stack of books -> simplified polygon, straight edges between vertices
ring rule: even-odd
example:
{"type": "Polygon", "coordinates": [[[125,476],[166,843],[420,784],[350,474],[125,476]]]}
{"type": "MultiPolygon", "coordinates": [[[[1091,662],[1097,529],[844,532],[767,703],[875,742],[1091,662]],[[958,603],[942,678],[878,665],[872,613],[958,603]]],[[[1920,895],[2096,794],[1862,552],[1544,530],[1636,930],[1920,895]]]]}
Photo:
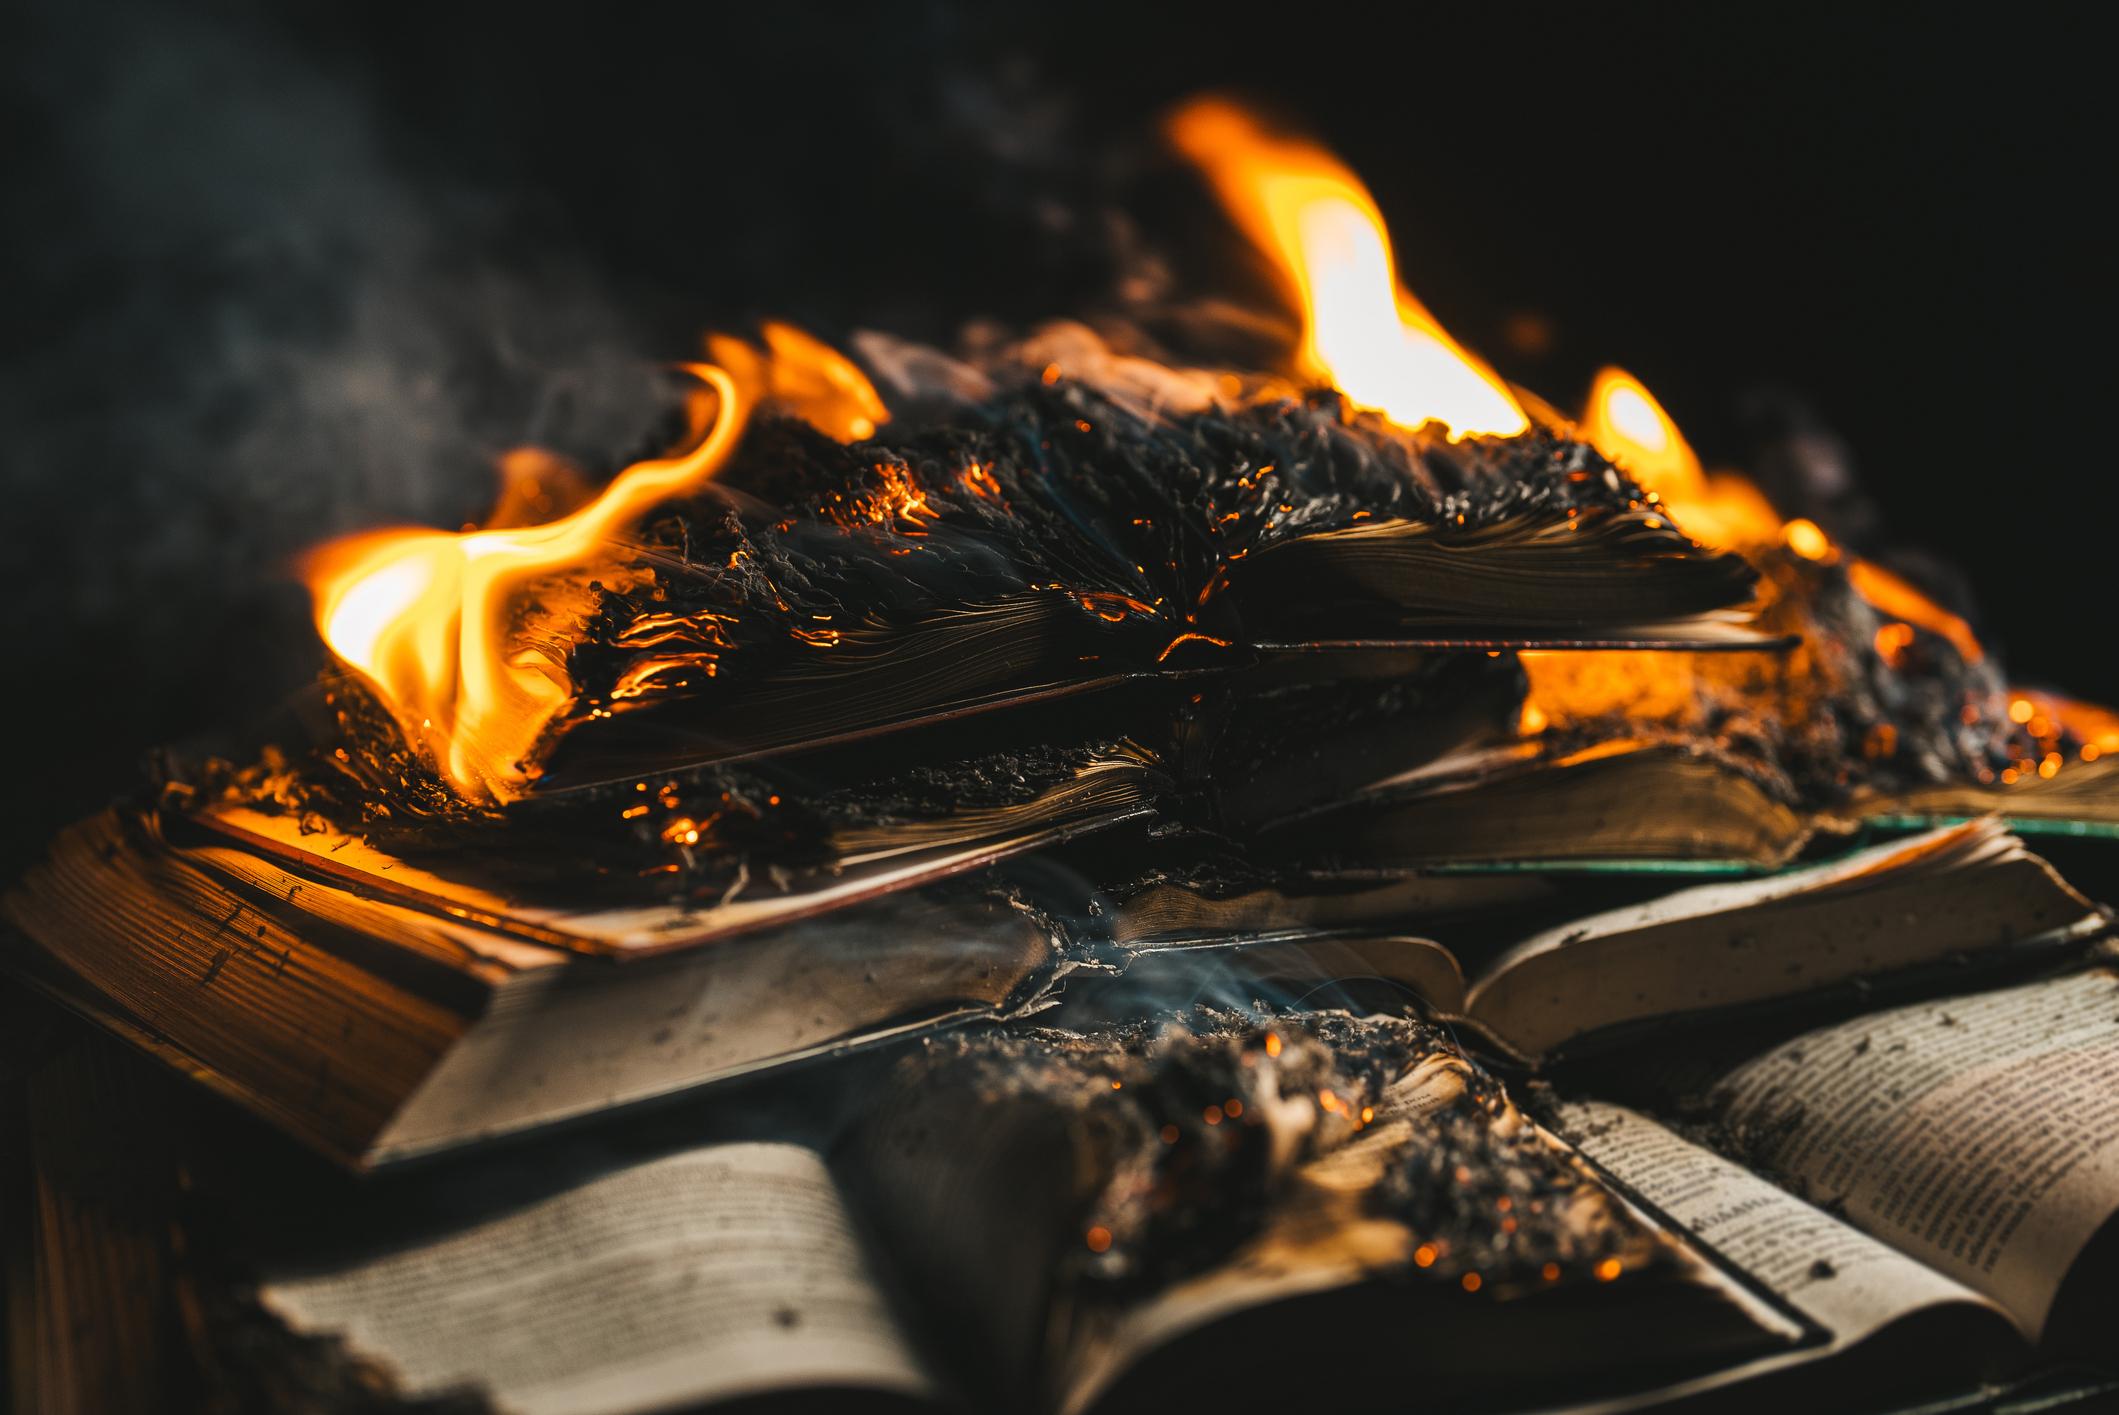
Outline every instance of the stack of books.
{"type": "MultiPolygon", "coordinates": [[[[885,436],[848,444],[792,418],[760,420],[718,480],[658,509],[563,646],[569,701],[493,790],[451,776],[375,677],[340,667],[252,760],[192,762],[64,836],[5,898],[8,971],[254,1117],[191,1161],[201,1235],[238,1299],[208,1303],[196,1339],[225,1345],[275,1401],[480,1401],[518,1411],[647,1411],[751,1400],[1079,1411],[1398,1405],[1627,1408],[1681,1398],[1943,1388],[2101,1352],[2119,1264],[2119,987],[2108,917],[2009,828],[2106,832],[2119,815],[2088,738],[2043,724],[2079,761],[2008,786],[1871,752],[1829,782],[1700,724],[1619,714],[1554,724],[1539,690],[1616,654],[1832,698],[1744,557],[1701,547],[1620,469],[1557,422],[1502,439],[1408,432],[1321,395],[1146,405],[1125,384],[1048,370],[965,398],[908,398],[885,436]],[[278,1131],[357,1179],[320,1178],[266,1134],[278,1131]]],[[[1926,662],[1858,644],[1870,675],[1966,672],[1939,638],[1926,662]]],[[[2024,750],[2005,698],[1991,727],[1996,762],[2024,750]]]]}

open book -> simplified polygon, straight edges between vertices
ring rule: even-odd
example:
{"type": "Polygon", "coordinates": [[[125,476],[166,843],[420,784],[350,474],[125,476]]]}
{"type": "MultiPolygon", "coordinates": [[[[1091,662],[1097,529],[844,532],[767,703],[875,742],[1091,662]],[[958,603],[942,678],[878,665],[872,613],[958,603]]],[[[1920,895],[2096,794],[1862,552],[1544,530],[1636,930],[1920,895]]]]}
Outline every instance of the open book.
{"type": "Polygon", "coordinates": [[[185,1073],[201,1079],[341,1162],[367,1168],[610,1110],[705,1084],[1024,1005],[1052,981],[1057,965],[1050,932],[1003,897],[977,884],[902,893],[714,945],[620,965],[537,936],[570,930],[619,950],[638,931],[655,941],[654,921],[596,913],[493,928],[473,909],[374,885],[394,873],[384,859],[362,883],[293,867],[309,850],[247,848],[237,837],[152,813],[115,811],[76,827],[5,902],[11,966],[30,981],[185,1073]]]}
{"type": "MultiPolygon", "coordinates": [[[[1501,1054],[1529,1061],[1619,1044],[1639,1028],[1764,1007],[1838,988],[1912,974],[2023,959],[2080,943],[2108,927],[2108,918],[1993,820],[1980,820],[1860,850],[1828,862],[1755,879],[1702,885],[1556,925],[1498,949],[1478,946],[1479,929],[1467,924],[1455,946],[1415,935],[1382,933],[1364,905],[1385,912],[1417,900],[1431,909],[1452,902],[1452,888],[1503,883],[1511,877],[1451,876],[1374,881],[1293,906],[1279,890],[1238,896],[1186,911],[1164,896],[1148,900],[1162,930],[1135,929],[1128,944],[1138,972],[1183,971],[1210,957],[1282,986],[1366,977],[1382,978],[1422,999],[1431,1012],[1465,1025],[1501,1054]],[[1338,909],[1339,933],[1285,921],[1329,917],[1338,909]],[[1187,926],[1204,919],[1212,932],[1187,926]]],[[[1473,894],[1454,897],[1458,907],[1507,901],[1473,894]]]]}
{"type": "Polygon", "coordinates": [[[2054,1357],[2111,1355],[2110,1317],[2119,1298],[2119,974],[2108,964],[2016,986],[1854,1016],[1786,1039],[1684,1093],[1679,1129],[1630,1107],[1582,1096],[1560,1108],[1560,1125],[1597,1164],[1782,1297],[1816,1329],[1806,1348],[1697,1382],[1704,1389],[1745,1378],[1793,1378],[1815,1363],[1841,1371],[1918,1356],[1919,1368],[1936,1383],[1967,1382],[2018,1366],[2033,1348],[2054,1357]]]}
{"type": "Polygon", "coordinates": [[[1792,1350],[1801,1321],[1704,1260],[1683,1232],[1601,1182],[1565,1143],[1533,1124],[1429,1028],[1323,1013],[1264,1022],[1208,1018],[1178,1037],[1065,1034],[1031,1044],[974,1043],[915,1062],[834,1161],[805,1142],[723,1142],[623,1163],[469,1222],[400,1224],[394,1238],[269,1261],[259,1298],[297,1333],[330,1338],[414,1398],[475,1389],[526,1415],[658,1410],[752,1399],[791,1409],[919,1404],[1073,1412],[1176,1409],[1208,1379],[1217,1409],[1285,1409],[1307,1391],[1358,1405],[1402,1394],[1410,1371],[1438,1402],[1477,1390],[1489,1405],[1632,1392],[1792,1350]],[[1126,1198],[1140,1182],[1212,1187],[1223,1201],[1212,1231],[1186,1231],[1187,1213],[1126,1198]],[[1013,1102],[966,1142],[962,1105],[1006,1078],[1013,1102]],[[1220,1097],[1202,1120],[1186,1089],[1211,1082],[1220,1097]],[[1659,1349],[1645,1356],[1630,1338],[1646,1325],[1659,1349]],[[1242,1378],[1202,1377],[1234,1357],[1242,1378]]]}
{"type": "MultiPolygon", "coordinates": [[[[202,815],[115,812],[75,828],[4,903],[23,940],[10,951],[16,969],[73,1006],[347,1163],[371,1167],[571,1119],[839,1050],[1033,1005],[1070,967],[1062,941],[990,870],[951,885],[944,879],[1061,834],[1034,798],[961,839],[879,832],[874,871],[821,877],[818,894],[773,892],[702,907],[540,903],[560,894],[500,893],[387,856],[354,837],[302,832],[300,819],[226,807],[202,815]],[[568,1038],[562,1056],[537,1049],[553,1035],[568,1038]]],[[[1548,930],[1502,951],[1384,931],[1393,918],[1447,919],[1521,898],[1519,879],[1408,876],[1293,900],[1275,890],[1204,900],[1169,891],[1072,926],[1115,934],[1117,960],[1142,973],[1222,956],[1265,979],[1373,975],[1394,980],[1507,1056],[1577,1050],[1649,1020],[1752,1006],[1878,976],[2083,938],[2104,918],[2011,836],[1982,821],[1767,879],[1703,887],[1548,930]]],[[[1134,810],[1132,757],[1070,776],[1063,790],[1109,791],[1134,810]]]]}
{"type": "Polygon", "coordinates": [[[1679,1123],[1578,1092],[1536,1125],[1461,1057],[1388,1020],[1316,1013],[1264,1019],[1232,1037],[1045,1034],[963,1045],[910,1064],[898,1091],[832,1156],[810,1142],[707,1144],[549,1184],[539,1196],[362,1246],[268,1264],[262,1301],[297,1332],[333,1339],[411,1396],[479,1388],[523,1412],[632,1411],[751,1398],[799,1409],[971,1403],[1059,1411],[1170,1410],[1209,1387],[1216,1409],[1281,1410],[1324,1391],[1357,1409],[1404,1398],[1410,1380],[1437,1405],[1618,1411],[1723,1391],[1763,1410],[1872,1390],[1911,1399],[2009,1375],[2033,1357],[2106,1356],[2119,1282],[2119,972],[2103,965],[1998,990],[1927,1001],[1800,1032],[1717,1074],[1679,1123]],[[959,1122],[971,1102],[1000,1103],[969,1130],[959,1122]],[[1240,1353],[1241,1381],[1217,1374],[1240,1353]]]}

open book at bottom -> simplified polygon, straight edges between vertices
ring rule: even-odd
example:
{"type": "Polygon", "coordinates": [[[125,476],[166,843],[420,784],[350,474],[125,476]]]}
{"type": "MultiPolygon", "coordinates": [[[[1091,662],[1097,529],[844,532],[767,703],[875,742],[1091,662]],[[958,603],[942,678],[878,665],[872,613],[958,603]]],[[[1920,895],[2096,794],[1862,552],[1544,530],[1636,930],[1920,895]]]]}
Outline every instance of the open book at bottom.
{"type": "Polygon", "coordinates": [[[1646,1091],[1688,1112],[1669,1124],[1629,1106],[1583,1097],[1562,1104],[1557,1125],[1602,1169],[1785,1301],[1814,1330],[1801,1347],[1702,1378],[1684,1389],[1700,1394],[1741,1381],[1788,1385],[1825,1373],[1842,1386],[1864,1373],[1917,1370],[1940,1389],[2009,1373],[2031,1357],[2112,1359],[2111,1317],[2119,1308],[2119,971],[2107,963],[2059,976],[1847,1018],[1785,1039],[1700,1085],[1652,1081],[1646,1091]]]}
{"type": "Polygon", "coordinates": [[[941,1037],[901,1063],[841,1143],[708,1143],[610,1167],[524,1203],[332,1257],[269,1263],[260,1300],[295,1332],[337,1341],[412,1398],[478,1389],[506,1408],[554,1415],[759,1401],[799,1408],[950,1404],[1071,1413],[1179,1408],[1192,1396],[1229,1411],[1284,1410],[1307,1399],[1372,1409],[1418,1397],[1450,1408],[1624,1410],[1700,1400],[1769,1409],[1807,1393],[1899,1404],[2052,1361],[2109,1359],[2119,1257],[2119,971],[2105,962],[2039,980],[1842,1019],[1783,1039],[1714,1076],[1682,1124],[1572,1091],[1537,1124],[1432,1027],[1341,1012],[1251,1015],[1195,1009],[1173,1024],[941,1037]]]}
{"type": "Polygon", "coordinates": [[[1218,1410],[1284,1410],[1307,1394],[1359,1409],[1404,1398],[1410,1381],[1440,1399],[1504,1407],[1662,1386],[1793,1349],[1806,1327],[1776,1303],[1704,1259],[1683,1232],[1600,1180],[1566,1144],[1532,1122],[1431,1027],[1337,1012],[1272,1018],[1193,1013],[1182,1027],[943,1038],[902,1062],[840,1145],[748,1140],[694,1146],[620,1164],[470,1219],[408,1228],[349,1252],[268,1260],[259,1300],[298,1335],[332,1340],[410,1399],[477,1391],[507,1410],[559,1415],[764,1403],[788,1409],[921,1405],[1063,1412],[1173,1409],[1206,1390],[1218,1410]]]}

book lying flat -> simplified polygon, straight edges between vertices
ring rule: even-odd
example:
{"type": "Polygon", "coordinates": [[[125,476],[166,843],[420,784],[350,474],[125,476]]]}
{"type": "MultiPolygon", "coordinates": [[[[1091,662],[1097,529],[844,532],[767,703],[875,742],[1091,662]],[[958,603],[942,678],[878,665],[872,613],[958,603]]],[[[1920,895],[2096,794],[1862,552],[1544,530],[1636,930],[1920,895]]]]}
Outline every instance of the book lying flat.
{"type": "MultiPolygon", "coordinates": [[[[1019,717],[1008,735],[953,732],[917,751],[910,743],[627,780],[612,787],[549,792],[498,812],[366,817],[327,784],[264,771],[180,791],[189,824],[336,884],[557,947],[630,956],[698,946],[1140,822],[1159,833],[1240,830],[1252,819],[1333,798],[1370,780],[1497,737],[1513,715],[1513,668],[1502,660],[1368,651],[1334,655],[1326,677],[1313,660],[1275,660],[1168,701],[1131,700],[1153,737],[1081,736],[1098,724],[1076,703],[1032,737],[1019,717]]],[[[1437,886],[1459,895],[1505,892],[1492,886],[1437,886]]],[[[1137,842],[1122,857],[1138,870],[1137,842]]]]}
{"type": "Polygon", "coordinates": [[[1483,745],[1468,739],[1463,751],[1441,754],[1348,794],[1347,798],[1286,812],[1257,826],[1261,846],[1298,840],[1356,862],[1542,868],[1653,868],[1659,863],[1727,867],[1732,873],[1779,868],[1819,842],[1863,830],[1920,830],[1990,815],[2027,834],[2119,836],[2119,768],[2108,758],[2070,765],[2051,780],[2032,775],[2012,785],[1942,784],[1906,789],[1865,791],[1837,807],[1810,810],[1740,762],[1708,746],[1669,740],[1619,740],[1556,748],[1532,740],[1483,745]]]}
{"type": "Polygon", "coordinates": [[[1352,861],[1472,865],[1594,866],[1611,862],[1706,861],[1751,868],[1775,868],[1795,858],[1820,830],[1851,829],[1844,821],[1815,819],[1709,754],[1674,746],[1616,742],[1550,755],[1533,743],[1508,744],[1445,757],[1380,781],[1340,802],[1321,804],[1262,825],[1256,835],[1265,849],[1289,841],[1352,861]]]}
{"type": "Polygon", "coordinates": [[[1195,1019],[1191,1037],[1038,1033],[911,1058],[843,1146],[756,1140],[685,1147],[554,1185],[527,1202],[489,1195],[480,1218],[410,1225],[267,1262],[258,1298],[291,1329],[388,1373],[402,1398],[478,1392],[505,1408],[544,1415],[688,1408],[746,1400],[777,1409],[955,1407],[1087,1412],[1182,1409],[1206,1387],[1227,1411],[1285,1410],[1326,1381],[1333,1400],[1364,1408],[1396,1398],[1413,1378],[1429,1399],[1505,1406],[1593,1392],[1622,1393],[1786,1351],[1803,1335],[1799,1321],[1701,1258],[1682,1232],[1601,1182],[1565,1143],[1535,1125],[1433,1031],[1406,1022],[1319,1014],[1238,1022],[1195,1019]],[[1140,1202],[1155,1182],[1214,1192],[1216,1227],[1189,1231],[1186,1210],[1140,1202]],[[1419,1177],[1454,1173],[1462,1202],[1422,1208],[1419,1177]],[[1212,1124],[1178,1090],[1188,1079],[1219,1086],[1212,1124]]]}
{"type": "MultiPolygon", "coordinates": [[[[1222,955],[1248,975],[1287,984],[1374,977],[1397,984],[1504,1056],[1534,1061],[1620,1043],[1643,1026],[1659,1028],[1964,961],[2033,958],[2081,944],[2110,928],[2110,919],[1989,818],[1854,852],[1833,861],[1755,879],[1698,886],[1554,926],[1497,951],[1463,953],[1437,940],[1354,925],[1335,935],[1283,926],[1252,932],[1191,933],[1178,929],[1131,939],[1137,967],[1182,971],[1204,954],[1222,955]]],[[[1395,889],[1430,888],[1444,881],[1407,880],[1395,889]]]]}
{"type": "MultiPolygon", "coordinates": [[[[1068,383],[1029,387],[931,423],[911,409],[873,441],[846,447],[787,420],[760,421],[716,481],[642,530],[566,662],[576,700],[531,762],[542,792],[837,742],[1276,652],[1381,644],[1496,650],[1522,646],[1756,648],[1770,644],[1743,616],[1756,575],[1741,559],[1693,544],[1589,447],[1544,432],[1456,443],[1342,415],[1335,403],[1289,401],[1152,416],[1068,383]]],[[[370,784],[386,794],[394,778],[378,767],[370,784]]]]}
{"type": "MultiPolygon", "coordinates": [[[[62,1001],[346,1165],[372,1168],[632,1105],[761,1070],[1011,1010],[1041,989],[1053,974],[1054,940],[1029,916],[982,890],[902,893],[721,943],[619,966],[439,907],[418,908],[192,827],[179,843],[153,813],[113,812],[72,829],[3,905],[20,937],[4,939],[12,968],[62,1001]]],[[[586,939],[609,920],[543,922],[586,939]]],[[[627,917],[602,938],[617,947],[640,922],[627,917]]]]}
{"type": "MultiPolygon", "coordinates": [[[[403,854],[373,844],[375,833],[332,829],[317,816],[265,810],[238,800],[208,800],[183,817],[187,825],[344,888],[556,947],[588,953],[641,957],[688,948],[818,915],[960,874],[1150,815],[1169,780],[1155,757],[1135,743],[1100,742],[1051,762],[1038,778],[1014,780],[990,799],[958,799],[938,805],[824,793],[788,807],[825,818],[817,838],[762,852],[758,867],[744,849],[717,851],[699,838],[671,847],[669,828],[658,821],[659,843],[640,849],[617,807],[602,812],[610,829],[543,833],[506,827],[404,831],[387,837],[403,854]]],[[[696,837],[711,833],[684,816],[696,837]]]]}
{"type": "Polygon", "coordinates": [[[1855,802],[1852,810],[1859,818],[1894,827],[1912,827],[1987,814],[1999,815],[2020,833],[2119,837],[2119,760],[2101,755],[2095,762],[2072,761],[2050,778],[2032,772],[2009,785],[1983,786],[1967,783],[1866,794],[1855,802]]]}

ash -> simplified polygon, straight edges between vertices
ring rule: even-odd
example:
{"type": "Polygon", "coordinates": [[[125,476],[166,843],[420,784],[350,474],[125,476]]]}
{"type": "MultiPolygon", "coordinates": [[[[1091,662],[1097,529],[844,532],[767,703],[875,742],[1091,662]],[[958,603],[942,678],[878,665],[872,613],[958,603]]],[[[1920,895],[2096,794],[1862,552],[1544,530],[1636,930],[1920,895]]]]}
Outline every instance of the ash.
{"type": "Polygon", "coordinates": [[[1498,1081],[1472,1064],[1442,1030],[1410,1019],[1332,1011],[1275,1016],[1201,1006],[1162,1021],[1126,1023],[1095,1031],[1022,1030],[940,1040],[906,1066],[908,1084],[960,1092],[980,1107],[1042,1106],[1062,1115],[1086,1175],[1076,1219],[1087,1241],[1074,1250],[1072,1280],[1114,1299],[1146,1294],[1227,1261],[1281,1214],[1315,1199],[1325,1170],[1362,1173],[1358,1216],[1396,1222],[1411,1234],[1406,1259],[1378,1276],[1388,1280],[1506,1295],[1656,1268],[1664,1261],[1650,1233],[1615,1204],[1578,1161],[1517,1110],[1498,1081]]]}

